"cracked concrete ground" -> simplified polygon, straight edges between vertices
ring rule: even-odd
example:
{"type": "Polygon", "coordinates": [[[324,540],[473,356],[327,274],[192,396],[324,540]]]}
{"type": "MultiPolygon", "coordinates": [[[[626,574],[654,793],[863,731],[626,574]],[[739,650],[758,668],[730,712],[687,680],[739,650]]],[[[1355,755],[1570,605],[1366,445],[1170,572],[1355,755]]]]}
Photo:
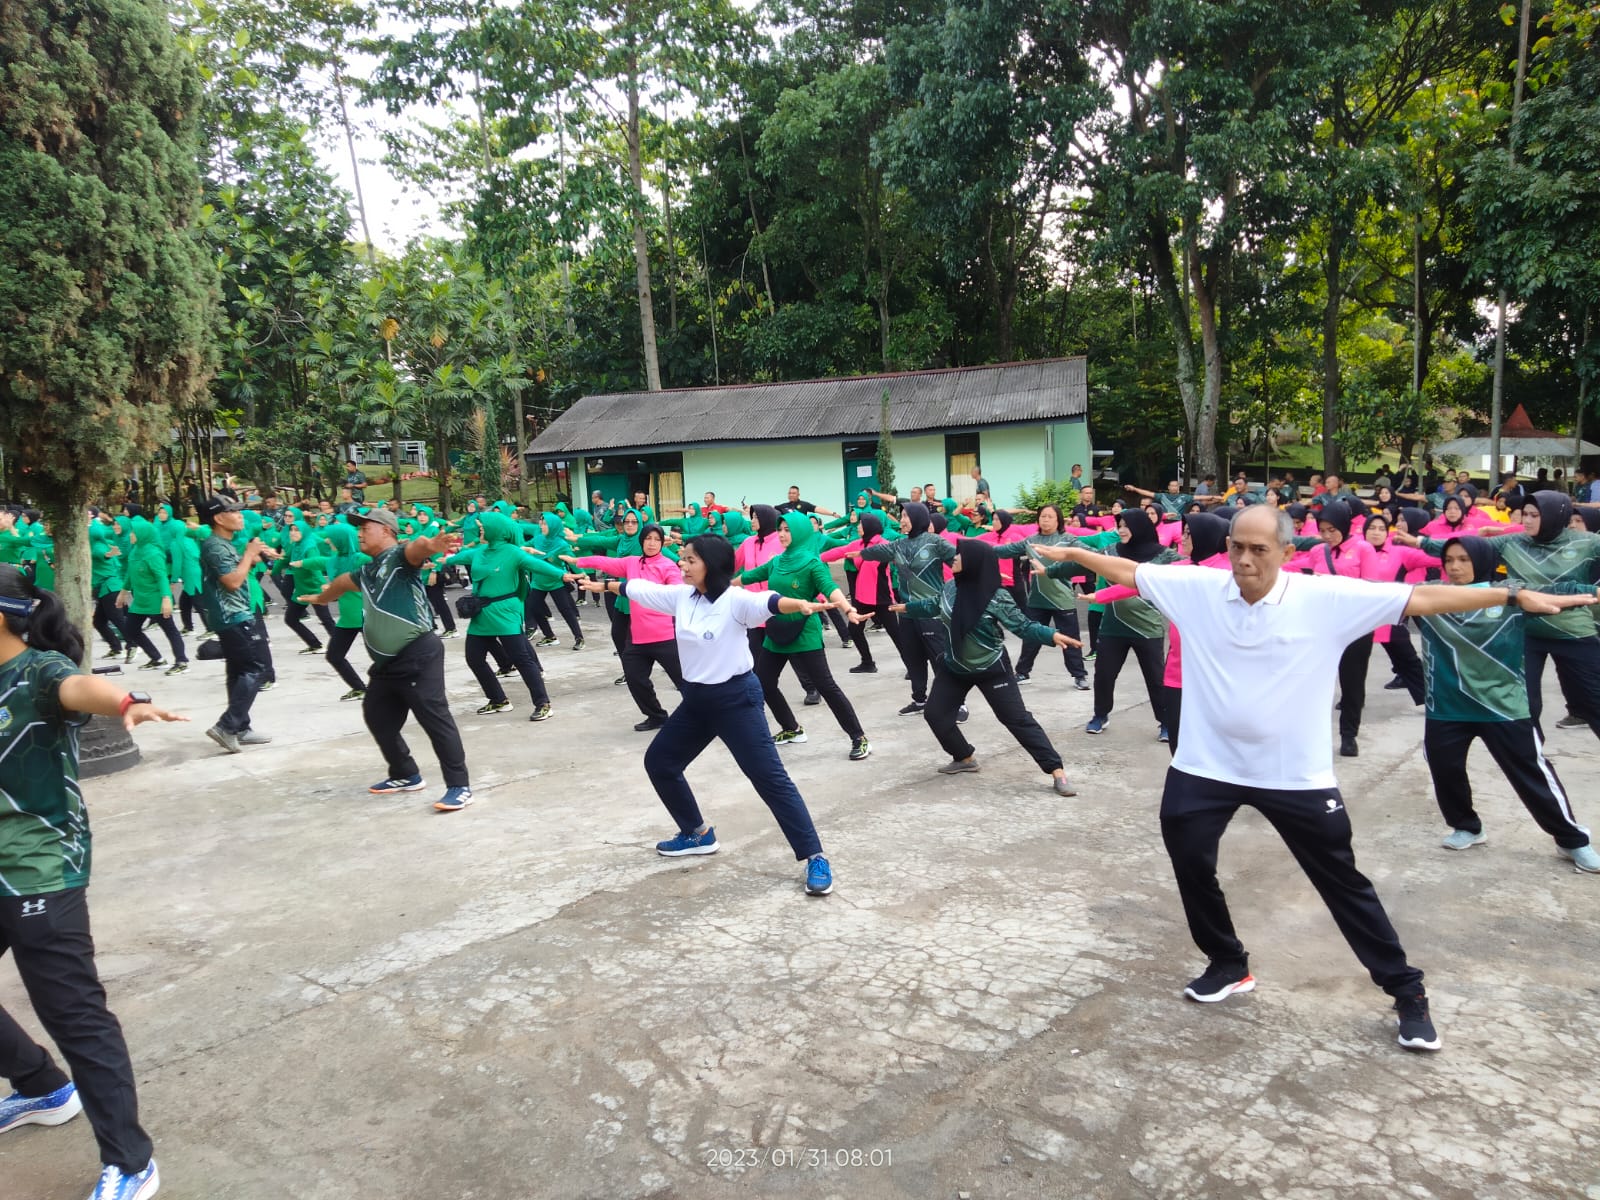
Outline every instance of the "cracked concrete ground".
{"type": "MultiPolygon", "coordinates": [[[[690,772],[725,849],[710,859],[663,861],[650,846],[671,831],[640,767],[645,742],[593,607],[588,651],[543,650],[557,716],[532,726],[520,686],[513,715],[474,716],[479,697],[452,641],[448,675],[479,801],[460,815],[432,814],[433,791],[389,799],[364,793],[382,766],[339,681],[275,627],[281,683],[255,710],[275,744],[227,758],[202,736],[221,704],[220,663],[152,687],[196,724],[141,730],[142,765],[88,787],[97,846],[92,903],[102,971],[130,1045],[168,1196],[217,1198],[942,1197],[1582,1197],[1599,1198],[1600,882],[1560,860],[1480,749],[1472,758],[1489,845],[1446,853],[1419,745],[1422,724],[1374,661],[1361,758],[1337,763],[1363,865],[1427,978],[1445,1051],[1421,1058],[1397,1049],[1387,998],[1369,983],[1294,862],[1262,820],[1242,812],[1223,843],[1223,876],[1260,987],[1217,1006],[1184,1003],[1179,989],[1202,966],[1187,936],[1155,818],[1166,758],[1134,671],[1105,736],[1082,734],[1091,699],[1045,669],[1026,692],[1081,792],[1062,801],[978,700],[968,729],[984,768],[979,776],[937,777],[938,749],[920,718],[895,716],[907,693],[886,638],[873,636],[880,674],[844,675],[855,654],[829,650],[875,747],[861,764],[825,709],[801,709],[812,740],[783,752],[834,860],[837,892],[810,900],[777,827],[719,746],[690,772]]],[[[7,1200],[79,1200],[98,1169],[91,1133],[83,1120],[0,1137],[0,1195],[7,1200]]],[[[1581,819],[1600,821],[1600,746],[1587,731],[1557,731],[1552,749],[1581,819]]],[[[36,1028],[13,971],[2,969],[0,1002],[36,1028]]],[[[427,776],[438,777],[424,740],[413,738],[427,776]]],[[[1303,728],[1327,714],[1275,714],[1303,728]]]]}

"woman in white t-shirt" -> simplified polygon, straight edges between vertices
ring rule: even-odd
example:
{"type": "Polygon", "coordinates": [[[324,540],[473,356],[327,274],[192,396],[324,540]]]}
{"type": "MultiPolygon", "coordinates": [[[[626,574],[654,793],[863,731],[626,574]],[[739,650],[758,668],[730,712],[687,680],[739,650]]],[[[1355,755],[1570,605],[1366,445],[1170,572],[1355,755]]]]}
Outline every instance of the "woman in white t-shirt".
{"type": "Polygon", "coordinates": [[[678,563],[686,583],[669,586],[635,579],[585,583],[586,591],[614,591],[636,605],[672,616],[683,679],[683,700],[656,735],[645,753],[644,767],[661,800],[678,825],[679,834],[656,845],[658,853],[667,857],[713,854],[720,849],[714,829],[704,821],[684,771],[714,739],[721,739],[777,820],[798,860],[806,863],[806,893],[821,896],[833,890],[831,869],[805,803],[785,770],[766,727],[763,689],[753,670],[749,631],[761,627],[774,612],[816,614],[829,605],[767,592],[748,592],[732,586],[735,569],[734,547],[719,535],[703,534],[687,542],[678,563]]]}

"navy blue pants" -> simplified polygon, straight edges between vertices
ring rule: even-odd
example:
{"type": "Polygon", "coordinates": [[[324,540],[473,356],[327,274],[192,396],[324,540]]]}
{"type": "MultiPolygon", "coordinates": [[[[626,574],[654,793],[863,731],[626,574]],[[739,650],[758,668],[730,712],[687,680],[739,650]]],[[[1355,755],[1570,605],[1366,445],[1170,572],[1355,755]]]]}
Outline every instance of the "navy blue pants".
{"type": "Polygon", "coordinates": [[[1570,712],[1586,720],[1593,732],[1600,738],[1600,637],[1593,636],[1574,639],[1551,639],[1529,636],[1526,640],[1525,661],[1530,711],[1536,729],[1541,728],[1542,702],[1542,679],[1547,659],[1554,659],[1558,682],[1570,712]]]}
{"type": "Polygon", "coordinates": [[[683,772],[715,739],[720,739],[773,814],[799,861],[823,850],[812,819],[799,792],[785,770],[768,731],[763,686],[752,671],[717,684],[683,683],[683,699],[653,739],[645,754],[644,766],[661,800],[682,832],[694,833],[705,821],[683,772]]]}
{"type": "Polygon", "coordinates": [[[1211,962],[1247,967],[1247,955],[1236,934],[1216,872],[1220,838],[1239,806],[1253,807],[1272,824],[1323,899],[1339,929],[1374,982],[1395,998],[1421,993],[1423,972],[1408,964],[1398,936],[1371,883],[1355,866],[1350,820],[1338,789],[1275,790],[1217,781],[1168,768],[1160,813],[1161,827],[1193,940],[1211,962]]]}

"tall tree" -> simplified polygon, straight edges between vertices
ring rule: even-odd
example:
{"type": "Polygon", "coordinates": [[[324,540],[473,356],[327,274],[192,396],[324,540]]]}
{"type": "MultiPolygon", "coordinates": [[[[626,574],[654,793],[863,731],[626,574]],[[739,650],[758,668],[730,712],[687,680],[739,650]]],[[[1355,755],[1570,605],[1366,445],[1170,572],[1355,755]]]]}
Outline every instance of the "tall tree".
{"type": "Polygon", "coordinates": [[[201,82],[194,60],[180,49],[163,5],[150,0],[97,0],[89,4],[58,1],[0,6],[0,74],[9,93],[0,110],[0,281],[0,405],[5,445],[24,462],[28,490],[53,523],[60,589],[72,617],[87,627],[90,567],[84,508],[117,471],[171,437],[171,408],[203,390],[212,367],[210,340],[216,274],[192,229],[199,205],[197,122],[201,82]]]}

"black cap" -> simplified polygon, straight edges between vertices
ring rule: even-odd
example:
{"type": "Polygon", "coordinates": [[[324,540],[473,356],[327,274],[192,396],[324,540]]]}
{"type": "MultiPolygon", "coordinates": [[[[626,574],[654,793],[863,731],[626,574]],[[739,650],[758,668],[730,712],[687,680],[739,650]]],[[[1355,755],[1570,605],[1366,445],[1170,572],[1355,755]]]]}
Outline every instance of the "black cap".
{"type": "Polygon", "coordinates": [[[211,524],[215,516],[221,513],[241,511],[243,507],[241,503],[234,499],[218,494],[212,494],[202,501],[197,509],[199,519],[206,524],[211,524]]]}

